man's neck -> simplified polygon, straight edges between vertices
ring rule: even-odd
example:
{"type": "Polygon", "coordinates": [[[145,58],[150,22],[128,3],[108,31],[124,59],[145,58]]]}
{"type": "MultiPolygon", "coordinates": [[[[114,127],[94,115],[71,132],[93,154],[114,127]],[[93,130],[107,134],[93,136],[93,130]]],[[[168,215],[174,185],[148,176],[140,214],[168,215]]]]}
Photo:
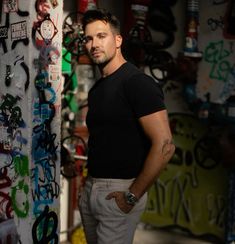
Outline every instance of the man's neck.
{"type": "Polygon", "coordinates": [[[121,57],[117,57],[113,60],[112,60],[103,67],[99,67],[100,69],[100,70],[102,77],[106,77],[110,75],[118,69],[125,63],[126,63],[126,61],[123,56],[119,56],[121,57]]]}

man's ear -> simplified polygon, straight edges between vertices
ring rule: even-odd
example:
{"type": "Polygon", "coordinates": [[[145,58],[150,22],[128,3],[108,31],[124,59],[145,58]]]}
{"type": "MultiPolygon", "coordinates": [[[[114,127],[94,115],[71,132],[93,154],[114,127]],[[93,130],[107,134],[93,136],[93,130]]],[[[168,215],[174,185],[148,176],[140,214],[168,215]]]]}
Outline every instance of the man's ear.
{"type": "Polygon", "coordinates": [[[116,34],[116,47],[119,48],[121,47],[123,38],[122,37],[119,33],[117,36],[116,34]]]}

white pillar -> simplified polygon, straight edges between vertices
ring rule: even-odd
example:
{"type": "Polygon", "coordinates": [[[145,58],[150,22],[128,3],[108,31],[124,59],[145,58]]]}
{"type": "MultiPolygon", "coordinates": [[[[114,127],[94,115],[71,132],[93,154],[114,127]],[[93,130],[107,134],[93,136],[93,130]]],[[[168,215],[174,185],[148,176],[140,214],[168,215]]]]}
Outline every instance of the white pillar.
{"type": "Polygon", "coordinates": [[[60,114],[61,102],[60,96],[61,88],[61,70],[62,14],[63,0],[2,0],[0,4],[0,52],[0,244],[7,243],[18,243],[17,240],[24,244],[41,243],[59,243],[59,218],[60,206],[59,202],[60,184],[60,132],[61,118],[60,114]]]}

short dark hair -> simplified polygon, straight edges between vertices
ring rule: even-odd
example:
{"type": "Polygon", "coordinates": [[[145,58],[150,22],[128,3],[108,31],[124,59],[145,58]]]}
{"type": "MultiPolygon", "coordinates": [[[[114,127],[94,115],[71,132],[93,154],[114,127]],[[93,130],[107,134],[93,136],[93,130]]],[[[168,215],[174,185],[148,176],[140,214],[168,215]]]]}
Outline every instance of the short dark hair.
{"type": "Polygon", "coordinates": [[[93,22],[97,20],[103,21],[110,24],[111,28],[117,33],[120,34],[120,22],[115,15],[111,14],[111,13],[104,9],[90,9],[92,10],[87,10],[84,14],[83,18],[82,19],[82,26],[84,31],[86,26],[86,25],[93,22]]]}

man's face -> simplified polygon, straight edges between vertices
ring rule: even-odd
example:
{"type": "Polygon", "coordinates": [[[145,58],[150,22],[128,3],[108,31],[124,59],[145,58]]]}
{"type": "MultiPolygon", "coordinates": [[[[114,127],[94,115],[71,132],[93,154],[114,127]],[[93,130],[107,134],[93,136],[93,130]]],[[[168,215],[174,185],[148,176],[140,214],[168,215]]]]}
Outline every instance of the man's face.
{"type": "Polygon", "coordinates": [[[120,36],[114,33],[111,28],[109,24],[99,20],[88,24],[85,29],[85,32],[86,42],[85,46],[90,57],[93,61],[94,63],[99,64],[103,64],[107,63],[113,59],[116,54],[117,47],[120,46],[118,42],[118,39],[120,43],[120,36]]]}

